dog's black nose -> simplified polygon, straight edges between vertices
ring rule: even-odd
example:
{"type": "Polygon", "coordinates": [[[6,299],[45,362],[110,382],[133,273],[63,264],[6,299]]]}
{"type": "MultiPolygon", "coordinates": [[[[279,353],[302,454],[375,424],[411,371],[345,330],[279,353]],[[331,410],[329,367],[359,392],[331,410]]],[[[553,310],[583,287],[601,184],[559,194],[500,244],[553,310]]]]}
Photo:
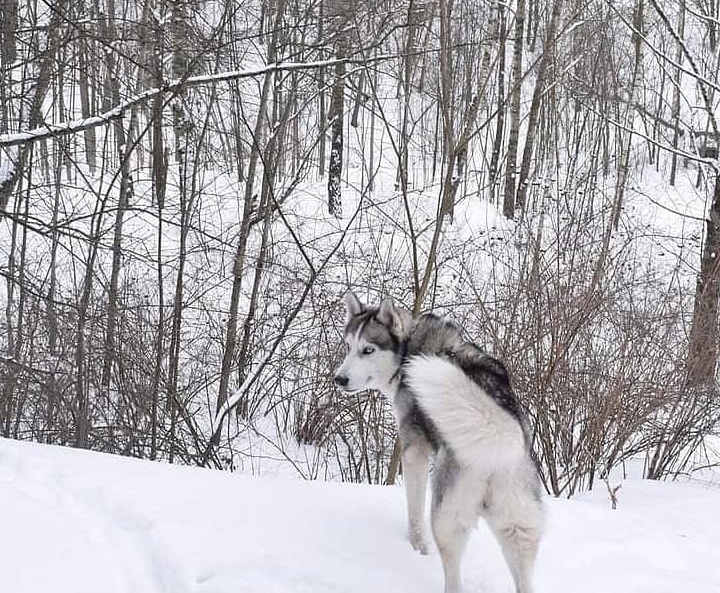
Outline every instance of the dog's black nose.
{"type": "Polygon", "coordinates": [[[335,375],[334,380],[337,385],[341,387],[344,387],[348,385],[348,381],[349,381],[348,377],[343,375],[335,375]]]}

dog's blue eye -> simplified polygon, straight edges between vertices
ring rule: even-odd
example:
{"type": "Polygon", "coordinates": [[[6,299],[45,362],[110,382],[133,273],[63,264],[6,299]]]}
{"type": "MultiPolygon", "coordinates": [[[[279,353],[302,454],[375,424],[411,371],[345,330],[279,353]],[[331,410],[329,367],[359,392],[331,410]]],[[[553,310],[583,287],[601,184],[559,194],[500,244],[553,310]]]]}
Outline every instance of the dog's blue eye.
{"type": "Polygon", "coordinates": [[[367,346],[363,348],[362,353],[363,354],[367,355],[370,354],[375,351],[375,348],[372,346],[367,346]]]}

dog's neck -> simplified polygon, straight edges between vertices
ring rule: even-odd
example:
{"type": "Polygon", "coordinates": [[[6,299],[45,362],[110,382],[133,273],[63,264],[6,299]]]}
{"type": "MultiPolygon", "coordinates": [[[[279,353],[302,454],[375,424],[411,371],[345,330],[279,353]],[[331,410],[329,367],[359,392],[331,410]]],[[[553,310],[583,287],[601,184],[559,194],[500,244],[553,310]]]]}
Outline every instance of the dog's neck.
{"type": "Polygon", "coordinates": [[[386,389],[382,390],[384,395],[391,399],[395,397],[402,380],[403,371],[403,367],[407,359],[408,348],[409,344],[410,335],[408,335],[402,340],[399,355],[399,361],[397,369],[390,378],[386,389]]]}
{"type": "Polygon", "coordinates": [[[391,379],[386,385],[386,386],[378,390],[382,395],[384,397],[390,402],[394,401],[396,395],[399,389],[400,383],[399,377],[395,379],[391,379]]]}

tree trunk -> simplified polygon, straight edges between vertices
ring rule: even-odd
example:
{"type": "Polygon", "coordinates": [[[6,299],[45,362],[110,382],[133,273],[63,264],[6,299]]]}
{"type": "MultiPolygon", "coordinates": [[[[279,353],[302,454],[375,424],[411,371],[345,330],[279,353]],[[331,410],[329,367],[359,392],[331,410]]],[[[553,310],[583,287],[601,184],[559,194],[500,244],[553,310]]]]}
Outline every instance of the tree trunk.
{"type": "Polygon", "coordinates": [[[85,331],[88,319],[90,299],[92,291],[95,263],[97,256],[100,237],[100,228],[107,201],[103,201],[94,217],[94,231],[90,240],[80,302],[78,308],[78,318],[76,332],[76,345],[74,354],[75,372],[75,436],[74,445],[79,448],[87,448],[91,423],[89,395],[87,376],[86,343],[85,331]]]}
{"type": "MultiPolygon", "coordinates": [[[[87,118],[91,116],[93,112],[91,104],[90,93],[91,93],[88,72],[90,67],[87,56],[90,47],[85,35],[81,35],[78,44],[78,55],[79,77],[78,84],[81,106],[81,114],[83,118],[87,118]]],[[[91,173],[95,172],[97,164],[96,159],[96,132],[95,128],[89,128],[83,132],[86,160],[89,169],[91,173]]],[[[113,52],[104,52],[106,55],[106,62],[111,61],[113,52]]],[[[115,105],[120,104],[115,101],[115,105]]],[[[111,40],[116,37],[110,37],[111,40]]]]}
{"type": "Polygon", "coordinates": [[[442,126],[443,156],[443,181],[441,188],[439,215],[436,225],[441,226],[442,219],[447,215],[452,218],[454,206],[454,198],[451,194],[450,186],[454,177],[456,156],[455,151],[455,111],[454,107],[455,85],[453,67],[452,22],[453,0],[439,0],[439,11],[440,48],[439,57],[439,97],[442,126]]]}
{"type": "MultiPolygon", "coordinates": [[[[280,93],[273,93],[273,105],[270,123],[274,132],[269,139],[263,155],[264,168],[258,212],[262,217],[262,235],[254,272],[248,308],[243,324],[241,344],[238,353],[238,385],[242,385],[246,379],[252,358],[251,354],[252,344],[252,332],[260,296],[260,289],[267,260],[271,225],[273,218],[274,183],[279,174],[278,164],[281,157],[288,124],[288,118],[295,100],[297,87],[292,85],[283,108],[283,114],[279,114],[281,98],[280,93]]],[[[252,412],[247,398],[246,398],[238,404],[237,415],[247,419],[252,412]]]]}
{"type": "Polygon", "coordinates": [[[541,103],[548,76],[549,67],[553,60],[558,26],[562,12],[563,0],[555,0],[539,67],[528,119],[527,131],[520,171],[515,208],[524,212],[526,204],[527,187],[529,182],[530,167],[538,125],[538,121],[541,103]]]}
{"type": "MultiPolygon", "coordinates": [[[[672,111],[671,120],[674,124],[673,131],[672,145],[673,149],[677,149],[681,133],[680,126],[680,105],[681,95],[682,65],[684,54],[680,42],[676,41],[676,50],[675,61],[677,65],[675,71],[675,80],[673,85],[672,106],[672,111]]],[[[685,34],[685,18],[686,8],[685,0],[680,0],[678,20],[678,37],[683,41],[685,34]]],[[[678,156],[674,150],[671,157],[670,185],[675,186],[678,156]]]]}
{"type": "Polygon", "coordinates": [[[507,41],[506,30],[506,22],[504,10],[504,4],[498,0],[497,5],[499,24],[498,38],[499,42],[498,75],[497,73],[497,107],[496,126],[489,169],[490,194],[491,202],[495,202],[497,198],[498,172],[500,153],[503,142],[505,123],[505,84],[506,50],[505,46],[507,41]]]}
{"type": "Polygon", "coordinates": [[[706,223],[706,234],[701,261],[701,268],[697,279],[692,322],[689,339],[689,348],[686,368],[687,386],[691,388],[706,388],[714,384],[718,358],[718,304],[720,297],[720,175],[716,174],[713,199],[706,223]]]}
{"type": "MultiPolygon", "coordinates": [[[[118,192],[118,202],[113,230],[112,263],[108,293],[107,323],[104,347],[104,359],[101,377],[101,385],[106,391],[110,385],[112,369],[116,356],[116,347],[115,338],[118,315],[118,290],[120,274],[122,263],[122,243],[124,215],[129,206],[132,190],[132,182],[129,165],[131,147],[125,132],[122,118],[117,118],[112,125],[115,141],[115,148],[120,168],[120,184],[118,192]]],[[[115,72],[117,65],[114,60],[115,52],[104,52],[106,69],[107,83],[110,93],[110,99],[113,105],[120,105],[120,86],[115,72]]],[[[114,19],[103,20],[103,33],[108,40],[116,38],[114,19]]],[[[113,15],[115,9],[114,0],[109,0],[108,7],[108,14],[113,15]]]]}
{"type": "Polygon", "coordinates": [[[629,96],[625,121],[624,139],[621,144],[612,216],[613,227],[617,230],[620,218],[629,168],[629,158],[635,118],[636,101],[640,92],[641,78],[643,67],[643,52],[644,42],[643,38],[644,22],[644,0],[637,0],[634,17],[634,25],[635,29],[634,38],[635,57],[632,83],[629,96]]]}
{"type": "Polygon", "coordinates": [[[335,57],[338,61],[334,67],[334,74],[328,115],[331,133],[331,143],[330,156],[328,164],[328,210],[330,215],[340,218],[342,214],[342,202],[341,189],[344,149],[344,104],[346,65],[343,60],[347,57],[350,46],[350,32],[353,4],[347,0],[330,0],[330,18],[335,57]]]}
{"type": "MultiPolygon", "coordinates": [[[[331,215],[340,218],[342,214],[341,184],[344,148],[344,92],[346,68],[345,63],[341,61],[334,66],[334,77],[329,112],[329,116],[331,132],[331,149],[328,167],[328,210],[331,215]]],[[[345,57],[343,45],[339,41],[335,56],[340,61],[345,57]]]]}
{"type": "MultiPolygon", "coordinates": [[[[317,73],[318,83],[318,148],[318,158],[319,176],[324,177],[325,173],[327,117],[326,112],[325,68],[319,68],[317,73]]],[[[316,42],[319,46],[324,41],[325,19],[325,9],[324,11],[325,0],[319,0],[318,13],[318,32],[316,42]]]]}
{"type": "MultiPolygon", "coordinates": [[[[25,200],[17,199],[13,218],[10,250],[8,258],[8,286],[6,310],[7,336],[7,356],[20,360],[24,342],[24,316],[26,296],[25,271],[25,264],[27,249],[27,236],[28,230],[26,226],[17,224],[24,214],[26,221],[29,210],[29,195],[25,195],[25,200]],[[18,287],[19,294],[16,301],[15,296],[15,287],[18,287]],[[13,323],[13,311],[16,311],[17,321],[13,323]],[[16,256],[17,250],[19,242],[19,262],[16,256]]],[[[3,436],[8,437],[12,436],[11,430],[15,387],[17,386],[18,372],[11,368],[3,376],[2,399],[3,426],[3,436]]],[[[32,162],[32,147],[29,158],[32,162]]]]}
{"type": "MultiPolygon", "coordinates": [[[[164,138],[163,116],[165,96],[162,92],[157,94],[153,102],[152,117],[152,199],[157,211],[157,229],[156,274],[158,294],[158,313],[154,349],[155,358],[150,392],[151,400],[151,435],[150,458],[156,459],[158,451],[158,437],[160,390],[164,353],[164,282],[162,250],[163,238],[163,212],[165,204],[168,165],[164,138]]],[[[164,36],[163,24],[157,22],[154,34],[156,44],[153,56],[153,72],[155,85],[159,87],[163,84],[164,78],[165,47],[163,42],[164,36]]]]}
{"type": "MultiPolygon", "coordinates": [[[[245,187],[243,212],[240,231],[233,266],[233,283],[228,315],[228,320],[216,407],[216,411],[220,410],[227,400],[230,376],[234,360],[237,341],[238,314],[240,295],[244,276],[243,272],[247,245],[253,211],[254,197],[254,183],[261,152],[270,93],[274,74],[268,71],[264,76],[258,111],[256,119],[245,187]]],[[[278,36],[285,7],[285,0],[279,0],[276,9],[276,25],[267,52],[267,63],[274,63],[277,55],[278,36]]],[[[220,432],[216,426],[207,451],[211,451],[219,444],[220,432]]]]}
{"type": "Polygon", "coordinates": [[[503,211],[504,216],[509,219],[513,219],[516,207],[515,201],[516,189],[516,170],[518,150],[520,118],[520,109],[522,78],[523,35],[525,15],[525,0],[518,0],[515,18],[515,31],[512,68],[511,74],[512,78],[509,110],[510,114],[510,121],[505,184],[504,192],[503,211]]]}
{"type": "Polygon", "coordinates": [[[0,50],[0,56],[2,60],[0,70],[7,71],[9,67],[17,58],[17,43],[16,34],[18,22],[18,0],[2,0],[0,3],[0,14],[2,22],[2,44],[0,50]]]}
{"type": "MultiPolygon", "coordinates": [[[[44,100],[50,85],[56,54],[62,42],[60,34],[63,30],[62,24],[66,16],[68,0],[60,0],[54,4],[52,14],[48,28],[48,39],[45,51],[43,51],[31,101],[27,123],[30,130],[42,124],[43,118],[42,109],[44,100]]],[[[10,172],[4,179],[0,179],[0,214],[3,213],[20,177],[23,173],[29,155],[30,145],[23,145],[20,149],[16,160],[10,172]]],[[[16,5],[10,0],[10,14],[16,14],[16,5]]],[[[5,36],[5,26],[10,27],[9,23],[3,23],[3,32],[5,36]]],[[[2,7],[6,11],[7,2],[2,7]]],[[[7,43],[14,43],[13,38],[7,43]]]]}

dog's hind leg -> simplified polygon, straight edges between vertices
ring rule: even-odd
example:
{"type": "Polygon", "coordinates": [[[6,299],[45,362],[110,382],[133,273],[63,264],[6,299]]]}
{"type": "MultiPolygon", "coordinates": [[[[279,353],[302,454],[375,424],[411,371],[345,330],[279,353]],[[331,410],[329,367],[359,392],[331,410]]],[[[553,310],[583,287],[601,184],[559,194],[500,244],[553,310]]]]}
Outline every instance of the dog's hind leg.
{"type": "Polygon", "coordinates": [[[536,479],[530,469],[534,469],[528,459],[527,465],[521,465],[512,470],[497,473],[493,475],[484,501],[482,513],[501,546],[505,558],[515,583],[516,593],[532,593],[532,574],[544,526],[545,517],[544,508],[536,479]]]}
{"type": "Polygon", "coordinates": [[[516,593],[532,593],[532,574],[540,538],[540,533],[538,529],[533,527],[524,527],[516,525],[496,526],[491,523],[491,527],[501,546],[505,558],[515,583],[516,593]]]}
{"type": "Polygon", "coordinates": [[[442,561],[445,581],[444,593],[459,593],[461,589],[461,561],[468,537],[469,530],[467,526],[458,523],[455,511],[450,504],[441,503],[435,510],[433,518],[433,532],[436,544],[442,561]]]}
{"type": "Polygon", "coordinates": [[[407,500],[408,525],[409,537],[412,547],[422,554],[428,554],[428,548],[425,524],[425,506],[431,449],[430,444],[423,438],[416,434],[401,436],[403,473],[407,500]]]}

